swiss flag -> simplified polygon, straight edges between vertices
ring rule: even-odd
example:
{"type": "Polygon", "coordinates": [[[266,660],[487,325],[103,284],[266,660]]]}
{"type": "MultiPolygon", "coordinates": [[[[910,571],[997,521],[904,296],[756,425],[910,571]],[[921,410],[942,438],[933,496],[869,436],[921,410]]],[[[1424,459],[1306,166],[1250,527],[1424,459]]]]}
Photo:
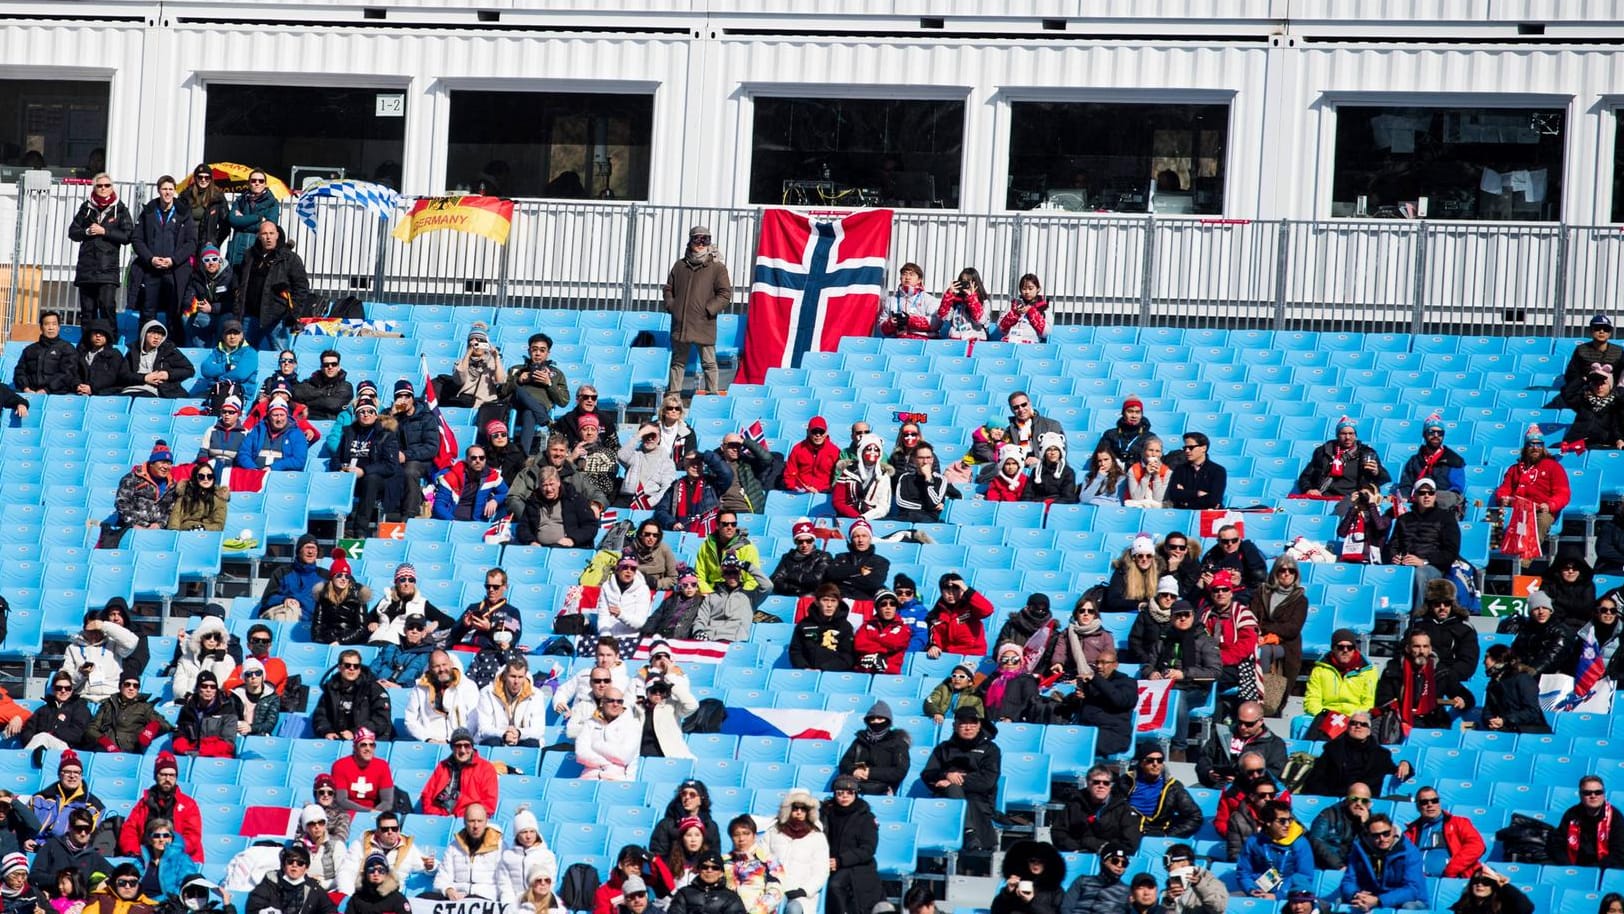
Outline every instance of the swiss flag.
{"type": "Polygon", "coordinates": [[[1234,525],[1240,537],[1245,538],[1244,517],[1242,512],[1217,509],[1200,511],[1199,528],[1199,536],[1204,539],[1215,538],[1220,528],[1229,525],[1234,525]]]}

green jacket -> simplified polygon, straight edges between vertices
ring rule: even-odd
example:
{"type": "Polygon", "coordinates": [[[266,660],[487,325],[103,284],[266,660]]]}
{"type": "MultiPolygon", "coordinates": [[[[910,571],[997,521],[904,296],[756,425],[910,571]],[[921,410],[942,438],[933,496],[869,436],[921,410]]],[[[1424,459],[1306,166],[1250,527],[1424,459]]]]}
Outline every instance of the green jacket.
{"type": "Polygon", "coordinates": [[[552,377],[550,384],[519,384],[518,377],[526,370],[527,360],[510,368],[506,379],[500,388],[500,395],[504,398],[511,398],[521,385],[541,403],[549,403],[557,408],[567,406],[571,401],[566,373],[556,364],[551,366],[552,377]]]}
{"type": "MultiPolygon", "coordinates": [[[[727,493],[721,495],[721,507],[755,515],[764,513],[765,493],[758,474],[771,466],[772,455],[757,442],[746,436],[743,440],[743,450],[738,461],[729,463],[735,474],[735,480],[747,504],[732,504],[727,493]]],[[[719,448],[717,456],[724,456],[719,448]]]]}
{"type": "Polygon", "coordinates": [[[104,748],[101,741],[107,737],[117,746],[118,751],[139,754],[145,749],[139,742],[143,730],[156,721],[154,737],[170,730],[171,726],[157,711],[149,696],[143,693],[130,701],[125,701],[120,694],[115,694],[101,703],[97,713],[86,733],[87,743],[97,748],[104,748]]]}

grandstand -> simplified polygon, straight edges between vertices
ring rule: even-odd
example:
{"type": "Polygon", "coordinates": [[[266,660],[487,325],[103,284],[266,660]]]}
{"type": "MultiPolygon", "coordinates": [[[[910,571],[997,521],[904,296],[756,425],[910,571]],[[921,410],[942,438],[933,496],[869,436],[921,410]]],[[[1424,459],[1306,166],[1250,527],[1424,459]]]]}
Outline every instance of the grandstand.
{"type": "MultiPolygon", "coordinates": [[[[1065,426],[1074,466],[1115,419],[1123,396],[1138,396],[1156,430],[1207,432],[1213,459],[1229,468],[1229,507],[1274,507],[1276,513],[1247,515],[1247,536],[1271,557],[1296,538],[1334,540],[1333,502],[1287,500],[1300,467],[1339,414],[1359,419],[1363,438],[1395,466],[1419,443],[1421,419],[1436,411],[1446,417],[1448,442],[1469,460],[1462,556],[1484,571],[1493,563],[1485,504],[1531,422],[1555,431],[1566,415],[1542,407],[1570,345],[1551,339],[1063,325],[1042,345],[846,338],[838,351],[812,354],[796,369],[773,369],[762,386],[733,386],[726,397],[696,398],[688,421],[704,447],[759,419],[774,449],[786,449],[814,414],[838,430],[861,418],[888,440],[899,410],[927,413],[926,434],[948,460],[964,453],[973,427],[1005,419],[1007,394],[1025,389],[1040,412],[1065,426]]],[[[331,541],[352,504],[352,476],[326,472],[316,447],[304,473],[273,473],[263,493],[233,493],[224,534],[138,530],[117,550],[92,549],[119,479],[162,438],[184,459],[196,451],[210,417],[176,416],[174,401],[44,396],[0,437],[0,590],[13,608],[2,656],[21,662],[29,698],[85,611],[116,596],[156,611],[145,691],[168,699],[168,682],[156,674],[186,619],[206,599],[226,603],[229,629],[245,635],[264,575],[306,531],[331,541]],[[243,551],[222,546],[244,530],[259,544],[243,551]]],[[[532,805],[562,866],[585,861],[607,874],[617,847],[646,840],[678,782],[694,776],[708,784],[719,823],[741,812],[771,815],[788,787],[826,791],[850,731],[831,741],[693,734],[694,761],[646,759],[635,783],[582,782],[572,754],[523,748],[480,749],[523,773],[504,776],[494,821],[506,825],[522,803],[532,805]]],[[[957,869],[963,802],[932,797],[918,773],[945,730],[923,714],[922,701],[959,658],[910,655],[900,676],[794,670],[785,661],[789,624],[760,624],[717,665],[687,666],[697,696],[729,705],[861,712],[883,697],[914,741],[913,767],[898,796],[869,798],[881,822],[879,869],[893,887],[957,869]]],[[[921,581],[927,606],[939,575],[955,570],[995,604],[992,632],[1036,590],[1065,606],[1111,573],[1111,564],[1137,532],[1198,534],[1194,512],[1030,503],[997,504],[968,497],[952,503],[942,524],[921,525],[931,544],[880,542],[892,569],[921,581]]],[[[421,356],[432,374],[446,372],[471,324],[486,321],[497,346],[518,352],[529,333],[545,329],[572,384],[591,382],[624,420],[638,416],[665,381],[664,314],[371,304],[367,316],[399,322],[401,338],[297,338],[300,357],[334,345],[352,380],[419,379],[421,356]],[[642,332],[656,345],[632,348],[642,332]]],[[[1462,730],[1419,731],[1395,754],[1420,770],[1416,783],[1436,783],[1450,811],[1470,818],[1487,838],[1517,811],[1552,821],[1577,800],[1578,776],[1600,774],[1624,806],[1624,715],[1556,714],[1554,733],[1535,737],[1462,730]]],[[[533,652],[552,635],[554,614],[590,553],[485,543],[485,524],[410,519],[403,540],[367,539],[355,575],[379,594],[400,561],[413,562],[428,599],[449,610],[484,596],[476,569],[504,567],[533,652]]],[[[244,738],[236,759],[181,758],[180,783],[203,807],[206,876],[217,881],[251,839],[238,835],[245,805],[301,806],[312,782],[349,744],[281,736],[244,738]]],[[[1338,627],[1386,639],[1412,608],[1410,568],[1305,563],[1304,581],[1312,611],[1304,637],[1305,656],[1319,656],[1338,627]]],[[[1076,785],[1094,758],[1092,729],[1017,723],[997,732],[1005,758],[999,806],[1042,823],[1057,786],[1076,785]]],[[[1608,891],[1624,891],[1624,872],[1505,862],[1492,846],[1489,858],[1544,911],[1587,911],[1608,891]]],[[[1563,457],[1574,493],[1562,535],[1589,538],[1604,504],[1624,497],[1622,455],[1603,451],[1563,457]]],[[[827,497],[772,492],[761,515],[740,517],[766,558],[788,552],[796,518],[833,516],[827,497]]],[[[150,781],[157,745],[145,757],[85,752],[86,779],[112,810],[125,810],[150,781]]],[[[311,642],[307,623],[276,623],[273,653],[313,686],[335,664],[340,648],[311,642]]],[[[415,798],[444,748],[400,740],[377,748],[415,798]]],[[[1211,823],[1219,792],[1191,790],[1209,820],[1192,843],[1218,876],[1232,871],[1211,823]]],[[[26,793],[54,780],[54,756],[35,772],[14,748],[5,786],[26,793]]],[[[443,847],[456,820],[412,814],[407,829],[424,847],[443,847]]],[[[1146,839],[1128,870],[1161,875],[1166,840],[1146,839]]],[[[1460,896],[1465,880],[1429,879],[1431,908],[1441,911],[1460,896]]],[[[475,440],[471,410],[444,410],[461,443],[475,440]]],[[[742,322],[724,317],[722,357],[737,355],[742,322]]],[[[1328,799],[1299,795],[1293,803],[1305,824],[1328,799]]],[[[1068,877],[1096,871],[1094,856],[1067,855],[1068,877]]],[[[790,620],[794,600],[769,596],[762,609],[790,620]]],[[[1231,911],[1274,911],[1276,903],[1234,897],[1231,911]]],[[[698,537],[667,538],[679,557],[692,561],[698,537]]],[[[1400,823],[1412,817],[1406,801],[1377,800],[1400,823]]],[[[1333,895],[1341,871],[1320,874],[1319,894],[1333,895]]],[[[977,907],[984,896],[948,897],[947,906],[977,907]]],[[[9,379],[21,346],[11,346],[0,368],[9,379]]],[[[1130,617],[1105,621],[1125,643],[1130,617]]],[[[275,352],[261,354],[260,377],[274,371],[275,352]]],[[[1317,753],[1323,744],[1292,740],[1292,750],[1317,753]]],[[[879,537],[910,525],[875,522],[879,537]]],[[[397,720],[407,693],[391,690],[397,720]]],[[[543,745],[563,738],[555,720],[543,745]]],[[[542,670],[559,658],[532,657],[542,670]]]]}

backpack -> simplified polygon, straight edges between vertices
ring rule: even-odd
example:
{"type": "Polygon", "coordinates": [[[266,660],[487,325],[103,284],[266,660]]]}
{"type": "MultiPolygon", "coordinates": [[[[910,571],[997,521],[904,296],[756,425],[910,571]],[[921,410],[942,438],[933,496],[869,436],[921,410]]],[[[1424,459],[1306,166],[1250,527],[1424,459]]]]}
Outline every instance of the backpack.
{"type": "Polygon", "coordinates": [[[117,856],[117,840],[125,820],[125,816],[113,815],[104,815],[99,820],[95,831],[91,839],[90,847],[104,857],[117,856]]]}
{"type": "Polygon", "coordinates": [[[599,873],[593,865],[586,863],[576,863],[567,867],[560,882],[559,897],[569,911],[589,911],[594,907],[596,893],[600,885],[599,873]]]}
{"type": "Polygon", "coordinates": [[[1502,844],[1502,851],[1506,859],[1526,863],[1542,863],[1554,862],[1549,859],[1549,839],[1557,831],[1554,825],[1520,813],[1513,813],[1509,824],[1495,832],[1495,838],[1502,844]]]}
{"type": "Polygon", "coordinates": [[[1284,789],[1293,793],[1300,793],[1307,782],[1315,763],[1315,757],[1310,753],[1303,751],[1292,752],[1284,768],[1280,779],[1284,789]]]}
{"type": "Polygon", "coordinates": [[[684,734],[699,733],[720,733],[722,725],[727,716],[726,706],[721,700],[714,698],[706,698],[700,701],[695,711],[681,724],[684,734]]]}

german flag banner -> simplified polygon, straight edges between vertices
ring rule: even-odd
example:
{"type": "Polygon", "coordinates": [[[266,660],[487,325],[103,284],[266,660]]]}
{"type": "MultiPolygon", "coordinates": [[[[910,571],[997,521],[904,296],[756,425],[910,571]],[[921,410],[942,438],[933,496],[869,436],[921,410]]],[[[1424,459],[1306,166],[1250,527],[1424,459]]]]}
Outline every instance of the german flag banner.
{"type": "Polygon", "coordinates": [[[479,235],[499,244],[505,244],[509,234],[514,206],[514,201],[497,197],[468,195],[419,198],[413,201],[405,216],[397,225],[392,235],[403,242],[410,242],[420,235],[431,232],[449,230],[479,235]]]}

